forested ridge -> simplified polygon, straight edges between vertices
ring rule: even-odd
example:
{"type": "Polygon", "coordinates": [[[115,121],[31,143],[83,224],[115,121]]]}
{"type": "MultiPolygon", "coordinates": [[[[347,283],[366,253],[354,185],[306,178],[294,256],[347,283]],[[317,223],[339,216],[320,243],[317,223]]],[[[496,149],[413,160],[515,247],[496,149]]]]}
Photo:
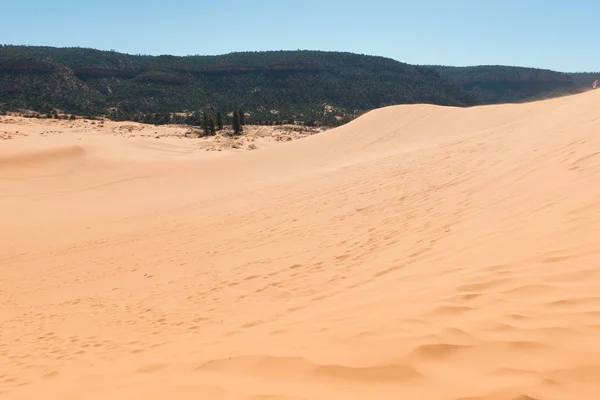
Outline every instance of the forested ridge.
{"type": "Polygon", "coordinates": [[[187,123],[200,125],[204,114],[228,116],[230,124],[234,110],[243,110],[247,124],[272,124],[293,123],[334,126],[344,123],[369,110],[389,105],[424,103],[463,107],[499,102],[515,102],[574,93],[584,89],[587,76],[576,79],[571,75],[550,71],[498,66],[457,68],[433,66],[414,66],[387,58],[341,52],[293,51],[244,52],[213,56],[160,56],[134,55],[83,48],[65,48],[22,46],[0,46],[0,112],[30,110],[49,116],[66,113],[90,117],[102,116],[117,120],[130,120],[154,123],[187,123]]]}

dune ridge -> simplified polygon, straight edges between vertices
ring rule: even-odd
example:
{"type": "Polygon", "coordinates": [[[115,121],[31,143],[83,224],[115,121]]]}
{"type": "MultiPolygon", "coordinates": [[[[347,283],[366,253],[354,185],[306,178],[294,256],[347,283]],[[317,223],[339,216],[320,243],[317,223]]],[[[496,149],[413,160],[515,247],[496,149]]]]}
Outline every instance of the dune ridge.
{"type": "MultiPolygon", "coordinates": [[[[172,138],[114,137],[108,127],[88,135],[82,131],[3,140],[0,150],[0,301],[5,312],[0,313],[0,398],[111,399],[324,399],[409,398],[453,400],[548,399],[595,399],[600,388],[600,246],[596,238],[600,230],[600,92],[589,93],[526,104],[456,108],[422,105],[396,106],[375,110],[339,128],[284,144],[243,152],[207,152],[190,141],[172,138]]],[[[23,120],[3,121],[13,131],[28,132],[23,120]]]]}

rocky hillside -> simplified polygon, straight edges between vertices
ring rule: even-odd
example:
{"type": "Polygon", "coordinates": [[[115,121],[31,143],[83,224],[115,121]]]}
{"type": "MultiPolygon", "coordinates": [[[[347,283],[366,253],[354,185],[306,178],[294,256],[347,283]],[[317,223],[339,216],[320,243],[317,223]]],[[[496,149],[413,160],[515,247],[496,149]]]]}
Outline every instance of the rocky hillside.
{"type": "Polygon", "coordinates": [[[116,120],[130,120],[160,124],[172,122],[199,124],[199,109],[227,115],[233,110],[245,110],[248,124],[280,124],[293,123],[334,126],[344,123],[369,110],[389,105],[420,103],[456,106],[471,106],[481,104],[529,101],[579,92],[591,86],[587,76],[577,76],[546,70],[499,66],[458,67],[414,66],[387,58],[337,52],[297,51],[247,52],[213,56],[142,56],[90,49],[17,46],[0,46],[0,112],[24,110],[32,110],[46,114],[61,112],[86,116],[104,115],[116,120]]]}
{"type": "Polygon", "coordinates": [[[585,90],[592,89],[593,82],[596,80],[600,80],[600,72],[580,72],[576,73],[570,73],[569,75],[577,86],[585,90]]]}
{"type": "Polygon", "coordinates": [[[413,66],[386,58],[344,53],[306,51],[254,52],[212,56],[140,56],[78,48],[3,46],[0,50],[0,108],[5,110],[30,109],[45,113],[56,110],[92,116],[106,113],[115,119],[143,120],[149,114],[188,113],[207,108],[220,111],[225,114],[234,109],[243,109],[248,115],[247,123],[283,123],[298,122],[331,125],[340,124],[370,109],[401,103],[428,103],[444,105],[467,106],[478,104],[478,99],[460,87],[446,82],[435,69],[413,66]]]}
{"type": "Polygon", "coordinates": [[[530,101],[577,93],[591,88],[593,74],[571,74],[542,69],[505,66],[484,66],[462,67],[433,66],[448,82],[464,89],[478,98],[480,102],[485,104],[530,101]]]}

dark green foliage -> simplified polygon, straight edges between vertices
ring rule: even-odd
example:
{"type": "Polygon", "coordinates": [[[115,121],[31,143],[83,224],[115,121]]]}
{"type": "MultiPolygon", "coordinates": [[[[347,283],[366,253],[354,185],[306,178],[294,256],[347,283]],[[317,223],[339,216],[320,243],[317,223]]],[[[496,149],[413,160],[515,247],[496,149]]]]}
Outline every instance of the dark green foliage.
{"type": "MultiPolygon", "coordinates": [[[[170,122],[173,124],[185,124],[187,123],[187,119],[185,116],[174,113],[172,114],[171,115],[170,122]]],[[[196,125],[191,123],[188,125],[196,125]]]]}
{"type": "MultiPolygon", "coordinates": [[[[457,67],[437,66],[432,66],[450,83],[460,87],[476,97],[481,104],[513,103],[537,100],[578,93],[588,88],[580,84],[579,80],[574,77],[578,74],[570,74],[541,69],[495,65],[488,66],[457,67]]],[[[593,79],[589,84],[590,89],[593,79]]]]}
{"type": "Polygon", "coordinates": [[[204,124],[203,123],[203,115],[202,115],[197,111],[195,111],[186,118],[185,119],[184,123],[189,125],[196,126],[200,126],[204,127],[206,125],[204,124]]]}
{"type": "Polygon", "coordinates": [[[93,117],[105,115],[111,119],[141,121],[164,118],[147,117],[157,113],[187,113],[186,123],[200,125],[197,117],[191,118],[190,111],[199,109],[228,110],[244,108],[243,124],[312,120],[320,124],[324,122],[324,106],[334,106],[338,115],[351,117],[376,107],[395,104],[424,102],[444,105],[469,106],[477,103],[474,97],[458,87],[445,84],[435,70],[409,65],[386,58],[334,52],[300,51],[247,52],[215,56],[192,56],[188,57],[131,55],[89,49],[16,46],[2,46],[0,50],[0,105],[9,110],[30,109],[46,113],[53,110],[93,117]]]}
{"type": "Polygon", "coordinates": [[[213,118],[212,114],[209,114],[208,117],[208,128],[209,134],[214,136],[216,131],[216,127],[214,118],[213,118]]]}
{"type": "Polygon", "coordinates": [[[235,136],[236,135],[240,135],[242,131],[241,123],[240,119],[240,115],[238,110],[234,110],[232,116],[232,128],[235,136]]]}
{"type": "Polygon", "coordinates": [[[205,111],[203,111],[202,116],[202,127],[204,134],[204,135],[208,136],[210,133],[209,122],[208,113],[205,111]]]}
{"type": "Polygon", "coordinates": [[[576,85],[585,89],[592,89],[593,83],[596,80],[600,79],[600,72],[580,72],[578,73],[571,73],[569,74],[573,80],[576,85]]]}
{"type": "MultiPolygon", "coordinates": [[[[201,125],[203,132],[205,136],[215,136],[217,129],[217,124],[214,116],[210,111],[204,110],[202,113],[201,121],[200,121],[199,125],[201,125]]],[[[200,113],[194,113],[188,120],[191,122],[190,125],[195,125],[193,124],[198,122],[195,120],[199,117],[195,117],[200,113]]]]}
{"type": "Polygon", "coordinates": [[[237,110],[241,127],[246,124],[278,124],[300,122],[307,124],[336,126],[374,108],[397,104],[424,103],[462,107],[489,103],[523,101],[576,92],[592,86],[589,77],[563,74],[551,71],[497,66],[460,68],[414,66],[386,58],[338,52],[296,51],[245,52],[214,56],[191,56],[185,57],[132,55],[82,48],[62,48],[19,46],[1,46],[0,51],[0,110],[13,111],[29,109],[43,113],[58,112],[93,117],[105,116],[112,119],[154,123],[184,123],[202,127],[207,135],[211,132],[208,116],[192,110],[207,110],[213,117],[215,129],[220,129],[218,110],[237,110]],[[325,112],[331,106],[335,112],[325,112]]]}
{"type": "Polygon", "coordinates": [[[223,128],[223,120],[221,112],[217,112],[216,119],[217,131],[221,131],[223,128]]]}

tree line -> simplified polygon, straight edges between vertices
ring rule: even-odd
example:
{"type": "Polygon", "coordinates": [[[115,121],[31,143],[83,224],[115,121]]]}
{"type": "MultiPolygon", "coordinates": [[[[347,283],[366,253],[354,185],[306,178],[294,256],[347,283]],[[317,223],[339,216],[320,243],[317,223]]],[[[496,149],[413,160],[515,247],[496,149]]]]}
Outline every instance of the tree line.
{"type": "MultiPolygon", "coordinates": [[[[214,110],[210,109],[194,112],[188,115],[164,112],[162,113],[151,113],[145,114],[139,113],[132,119],[137,122],[159,125],[168,124],[183,124],[193,126],[197,126],[202,129],[204,136],[214,136],[218,132],[223,130],[226,124],[223,114],[220,110],[214,110]]],[[[246,113],[241,109],[237,109],[226,115],[228,124],[231,128],[234,135],[241,135],[246,124],[246,113]]],[[[121,118],[113,118],[117,120],[121,118]]]]}

